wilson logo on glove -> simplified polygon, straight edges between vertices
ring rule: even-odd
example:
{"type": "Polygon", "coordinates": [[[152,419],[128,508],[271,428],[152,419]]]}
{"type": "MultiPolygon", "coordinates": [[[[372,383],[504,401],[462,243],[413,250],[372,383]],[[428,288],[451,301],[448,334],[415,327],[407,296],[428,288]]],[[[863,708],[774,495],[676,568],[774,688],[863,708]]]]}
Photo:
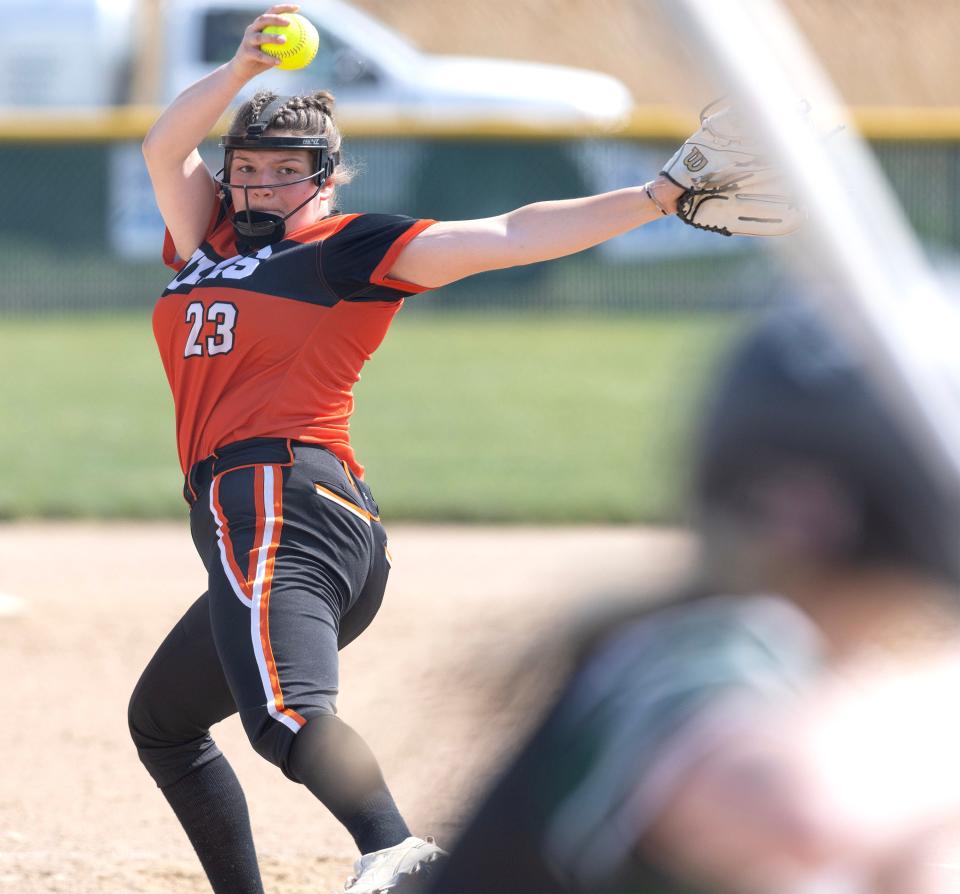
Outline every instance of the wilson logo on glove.
{"type": "Polygon", "coordinates": [[[699,148],[694,147],[683,160],[684,165],[690,172],[697,172],[707,165],[708,159],[699,148]]]}
{"type": "MultiPolygon", "coordinates": [[[[722,98],[702,110],[700,127],[672,156],[660,173],[684,191],[677,201],[677,217],[686,224],[725,235],[760,236],[786,235],[800,228],[805,216],[790,179],[769,154],[769,148],[752,122],[722,98]]],[[[810,107],[804,107],[799,113],[805,116],[810,107]]]]}

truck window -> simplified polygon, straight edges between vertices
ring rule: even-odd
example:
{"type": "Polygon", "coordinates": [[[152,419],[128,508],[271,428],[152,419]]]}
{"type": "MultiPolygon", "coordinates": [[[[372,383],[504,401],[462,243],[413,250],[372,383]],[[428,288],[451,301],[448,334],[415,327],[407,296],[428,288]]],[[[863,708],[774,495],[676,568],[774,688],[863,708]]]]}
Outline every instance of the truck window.
{"type": "MultiPolygon", "coordinates": [[[[314,22],[320,36],[320,45],[315,59],[305,70],[317,87],[370,86],[378,81],[375,67],[360,53],[314,22]]],[[[226,9],[205,12],[203,19],[203,36],[202,41],[203,63],[212,67],[226,63],[232,58],[252,17],[249,9],[239,10],[226,9]]]]}
{"type": "Polygon", "coordinates": [[[242,38],[245,29],[252,19],[249,10],[218,10],[205,12],[203,19],[203,37],[202,44],[203,62],[212,66],[218,66],[227,62],[232,58],[242,38]]]}

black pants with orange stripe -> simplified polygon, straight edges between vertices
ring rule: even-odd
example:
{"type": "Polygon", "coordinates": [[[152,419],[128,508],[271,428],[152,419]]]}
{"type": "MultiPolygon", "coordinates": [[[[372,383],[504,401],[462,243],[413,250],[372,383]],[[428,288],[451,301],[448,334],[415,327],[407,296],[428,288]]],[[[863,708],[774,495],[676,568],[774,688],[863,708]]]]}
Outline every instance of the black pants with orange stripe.
{"type": "Polygon", "coordinates": [[[171,785],[220,754],[208,731],[213,724],[237,712],[256,751],[288,773],[287,758],[296,734],[311,716],[335,713],[338,688],[338,651],[367,628],[381,605],[389,569],[386,537],[372,493],[331,453],[322,447],[275,439],[255,439],[220,448],[215,456],[195,466],[188,478],[193,539],[208,572],[209,587],[172,630],[143,673],[130,704],[130,723],[141,759],[160,787],[171,785]]]}

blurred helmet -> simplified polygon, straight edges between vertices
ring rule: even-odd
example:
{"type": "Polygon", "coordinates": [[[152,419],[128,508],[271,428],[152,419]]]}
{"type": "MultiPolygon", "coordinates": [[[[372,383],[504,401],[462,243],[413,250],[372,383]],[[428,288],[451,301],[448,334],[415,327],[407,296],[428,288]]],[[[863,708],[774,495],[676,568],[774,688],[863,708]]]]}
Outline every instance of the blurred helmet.
{"type": "Polygon", "coordinates": [[[827,561],[872,562],[910,566],[960,584],[960,482],[945,482],[935,474],[874,391],[854,359],[811,315],[796,311],[778,312],[752,331],[734,352],[709,401],[701,433],[695,479],[695,494],[708,539],[719,523],[733,529],[735,537],[754,537],[761,541],[776,530],[787,531],[786,541],[796,546],[797,556],[827,561]]]}

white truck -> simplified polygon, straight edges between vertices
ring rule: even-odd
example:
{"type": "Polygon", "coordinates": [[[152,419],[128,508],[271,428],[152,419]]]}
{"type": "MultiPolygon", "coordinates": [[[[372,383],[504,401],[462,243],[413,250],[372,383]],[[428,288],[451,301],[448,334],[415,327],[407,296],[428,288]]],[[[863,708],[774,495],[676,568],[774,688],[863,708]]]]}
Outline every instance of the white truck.
{"type": "MultiPolygon", "coordinates": [[[[301,0],[300,11],[318,27],[321,48],[311,65],[299,72],[269,71],[249,84],[247,93],[263,85],[283,94],[325,87],[335,94],[340,119],[349,142],[385,126],[470,133],[471,128],[491,124],[577,133],[613,128],[629,117],[634,105],[626,85],[609,75],[575,68],[519,61],[427,54],[345,0],[301,0]]],[[[30,0],[0,0],[0,9],[11,33],[0,56],[0,120],[20,121],[25,107],[56,116],[64,109],[100,111],[123,103],[163,106],[189,84],[231,57],[247,24],[267,7],[269,0],[30,0]]],[[[442,192],[444,213],[479,217],[555,194],[582,194],[621,186],[655,170],[663,152],[619,141],[614,147],[583,146],[577,154],[551,141],[537,143],[525,165],[502,164],[486,146],[458,156],[452,172],[450,154],[440,142],[427,150],[402,140],[390,143],[388,177],[366,172],[351,189],[362,191],[357,200],[378,210],[413,210],[394,195],[408,184],[422,184],[422,191],[442,192]],[[468,180],[481,185],[481,196],[464,192],[462,208],[449,184],[468,180]]],[[[131,260],[155,258],[163,229],[135,138],[109,146],[107,218],[110,246],[117,256],[131,260]]],[[[689,228],[665,225],[642,238],[623,236],[599,250],[609,257],[631,259],[643,252],[676,252],[699,235],[689,228]]],[[[222,158],[211,144],[203,149],[214,171],[222,158]]],[[[712,239],[708,249],[727,241],[712,239]]]]}
{"type": "MultiPolygon", "coordinates": [[[[300,12],[317,25],[321,44],[314,62],[299,72],[268,72],[251,84],[290,94],[305,89],[329,88],[337,98],[341,113],[355,125],[385,123],[433,124],[451,122],[467,127],[481,119],[535,126],[614,125],[626,119],[633,105],[630,93],[620,81],[606,74],[563,66],[485,58],[425,54],[372,17],[342,0],[302,0],[300,12]]],[[[166,104],[183,88],[231,57],[247,24],[266,8],[266,0],[37,0],[0,0],[0,13],[12,25],[0,61],[0,107],[101,107],[125,103],[166,104]]]]}

